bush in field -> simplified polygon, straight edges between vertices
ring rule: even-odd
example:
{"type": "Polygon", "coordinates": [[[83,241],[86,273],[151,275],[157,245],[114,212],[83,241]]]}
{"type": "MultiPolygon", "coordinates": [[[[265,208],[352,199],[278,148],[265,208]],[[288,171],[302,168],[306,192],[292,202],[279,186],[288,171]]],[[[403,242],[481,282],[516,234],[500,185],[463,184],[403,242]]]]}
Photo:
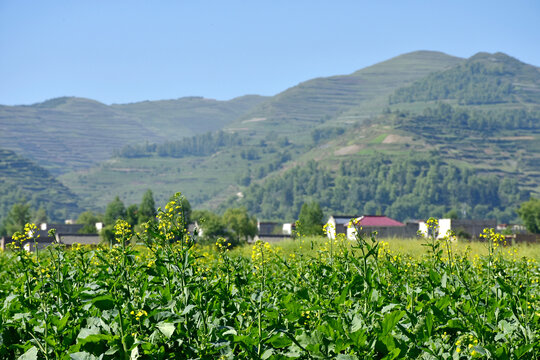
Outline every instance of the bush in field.
{"type": "Polygon", "coordinates": [[[528,231],[532,233],[540,234],[540,199],[531,198],[529,201],[522,203],[520,207],[517,211],[524,223],[528,231]]]}
{"type": "Polygon", "coordinates": [[[296,230],[299,235],[309,236],[316,235],[323,235],[323,213],[321,208],[318,202],[313,201],[313,202],[304,203],[301,208],[298,220],[296,224],[296,230]]]}

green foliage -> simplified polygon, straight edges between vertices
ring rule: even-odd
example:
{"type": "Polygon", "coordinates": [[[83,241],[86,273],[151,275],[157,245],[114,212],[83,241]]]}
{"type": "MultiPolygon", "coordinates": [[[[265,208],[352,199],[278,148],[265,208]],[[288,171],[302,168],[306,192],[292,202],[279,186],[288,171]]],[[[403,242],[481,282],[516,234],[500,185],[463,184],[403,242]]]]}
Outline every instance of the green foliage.
{"type": "Polygon", "coordinates": [[[87,168],[111,157],[111,149],[120,148],[128,144],[149,142],[175,141],[183,137],[190,136],[220,129],[247,112],[267,98],[254,95],[241,97],[226,101],[220,101],[195,97],[188,97],[165,101],[146,101],[137,103],[106,105],[90,99],[69,97],[59,98],[28,106],[0,106],[0,125],[3,130],[0,134],[0,142],[3,147],[12,149],[37,161],[51,171],[57,174],[87,168]],[[39,136],[28,136],[29,128],[34,133],[39,133],[39,136]]]}
{"type": "Polygon", "coordinates": [[[108,204],[104,215],[104,224],[109,226],[114,224],[119,219],[126,219],[126,209],[123,202],[120,200],[119,196],[116,196],[113,201],[108,204]]]}
{"type": "Polygon", "coordinates": [[[531,199],[521,204],[517,212],[522,219],[524,224],[529,232],[533,233],[540,234],[540,199],[531,198],[531,199]]]}
{"type": "Polygon", "coordinates": [[[78,218],[76,222],[78,224],[82,224],[84,225],[80,232],[80,233],[85,234],[93,234],[97,233],[96,223],[102,222],[102,215],[98,215],[91,211],[86,211],[81,213],[78,218]]]}
{"type": "Polygon", "coordinates": [[[222,217],[223,222],[231,231],[233,238],[233,243],[239,243],[242,239],[245,243],[249,238],[253,238],[257,233],[257,221],[255,217],[250,217],[246,209],[244,208],[228,208],[224,213],[222,217]]]}
{"type": "Polygon", "coordinates": [[[322,227],[324,222],[322,210],[318,202],[314,201],[310,202],[307,202],[302,205],[296,225],[296,231],[300,236],[304,236],[323,235],[322,227]]]}
{"type": "Polygon", "coordinates": [[[228,228],[219,215],[207,210],[195,210],[192,215],[192,219],[199,225],[201,231],[199,235],[203,243],[213,243],[217,238],[222,237],[228,237],[229,235],[228,228]]]}
{"type": "Polygon", "coordinates": [[[459,212],[455,209],[451,209],[451,210],[447,212],[444,216],[444,218],[455,219],[459,219],[459,212]]]}
{"type": "Polygon", "coordinates": [[[443,133],[455,135],[470,136],[470,130],[486,135],[498,132],[502,130],[533,129],[540,129],[540,112],[536,111],[528,111],[524,109],[514,110],[483,111],[454,107],[444,103],[440,103],[435,107],[426,107],[421,115],[409,114],[397,111],[393,113],[393,123],[397,128],[412,131],[422,130],[424,134],[435,134],[439,136],[443,133]]]}
{"type": "Polygon", "coordinates": [[[142,201],[139,207],[138,217],[139,223],[143,223],[155,218],[156,214],[156,208],[154,199],[152,191],[148,189],[143,196],[142,201]]]}
{"type": "Polygon", "coordinates": [[[21,199],[27,199],[31,209],[36,210],[42,208],[46,213],[50,221],[62,221],[68,218],[76,217],[81,211],[78,203],[80,198],[56,179],[45,169],[11,151],[0,149],[0,224],[14,204],[21,202],[21,199]]]}
{"type": "MultiPolygon", "coordinates": [[[[186,235],[182,212],[177,212],[175,202],[156,215],[161,221],[149,223],[141,234],[135,236],[142,245],[130,246],[132,234],[124,221],[114,224],[115,247],[94,249],[75,246],[70,251],[56,245],[38,254],[29,254],[20,247],[0,255],[0,320],[0,358],[7,359],[220,359],[465,359],[488,358],[498,360],[539,359],[539,265],[536,260],[503,254],[499,247],[501,237],[492,231],[486,231],[487,256],[469,256],[455,252],[451,239],[426,239],[428,254],[412,257],[390,251],[385,243],[374,237],[345,240],[312,239],[310,253],[300,251],[302,241],[294,241],[298,246],[288,253],[276,245],[259,242],[250,247],[251,257],[236,255],[223,246],[201,247],[186,235]]],[[[21,242],[29,240],[21,233],[21,242]]]]}
{"type": "Polygon", "coordinates": [[[399,158],[380,155],[360,159],[346,160],[340,162],[337,173],[310,161],[305,166],[293,168],[276,177],[269,179],[263,184],[255,184],[246,189],[242,199],[235,199],[234,203],[245,206],[249,212],[266,219],[292,219],[297,218],[304,200],[315,197],[320,203],[322,208],[341,213],[363,213],[368,214],[381,213],[400,220],[424,218],[431,213],[439,217],[453,208],[464,209],[468,218],[491,218],[496,217],[506,222],[513,218],[513,214],[502,210],[515,209],[515,205],[528,196],[526,192],[520,190],[516,182],[511,180],[502,180],[495,176],[476,175],[474,171],[446,163],[438,157],[421,154],[409,154],[399,158]]]}
{"type": "MultiPolygon", "coordinates": [[[[515,101],[516,90],[512,82],[516,76],[528,70],[526,65],[503,54],[478,54],[464,63],[450,69],[432,74],[416,82],[411,86],[398,89],[390,98],[390,103],[454,99],[461,104],[492,104],[515,101]]],[[[536,78],[540,77],[536,73],[536,78]]]]}
{"type": "Polygon", "coordinates": [[[181,158],[187,156],[207,156],[212,154],[223,148],[241,145],[246,140],[234,134],[229,134],[222,131],[215,132],[217,133],[208,132],[204,134],[185,138],[175,141],[168,141],[162,144],[150,144],[136,145],[130,144],[115,152],[115,156],[129,158],[145,157],[155,155],[162,157],[168,157],[181,158]]]}
{"type": "Polygon", "coordinates": [[[28,203],[15,203],[11,208],[4,221],[3,226],[7,234],[11,235],[17,232],[21,232],[26,224],[30,222],[31,215],[30,204],[28,203]]]}
{"type": "Polygon", "coordinates": [[[138,224],[139,222],[139,209],[137,205],[135,204],[131,204],[133,205],[129,205],[126,209],[126,214],[125,219],[130,226],[132,227],[138,224]]]}
{"type": "Polygon", "coordinates": [[[41,207],[33,214],[32,219],[33,217],[33,222],[37,224],[44,223],[48,222],[48,216],[46,211],[44,207],[41,207]]]}

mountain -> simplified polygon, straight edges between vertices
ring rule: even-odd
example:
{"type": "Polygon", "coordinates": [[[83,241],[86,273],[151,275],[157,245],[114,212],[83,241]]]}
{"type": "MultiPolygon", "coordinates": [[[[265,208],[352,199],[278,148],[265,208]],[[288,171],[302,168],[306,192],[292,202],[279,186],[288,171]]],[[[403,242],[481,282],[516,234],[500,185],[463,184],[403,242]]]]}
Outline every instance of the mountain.
{"type": "Polygon", "coordinates": [[[360,70],[348,75],[335,76],[310,80],[286,90],[263,102],[225,128],[237,131],[272,131],[283,134],[294,133],[302,138],[306,135],[305,128],[339,123],[346,125],[360,121],[380,113],[381,109],[387,104],[388,96],[395,90],[422,78],[433,72],[449,68],[465,60],[438,52],[426,51],[418,51],[399,56],[360,70]]]}
{"type": "MultiPolygon", "coordinates": [[[[145,190],[151,187],[159,205],[173,193],[181,190],[196,207],[218,209],[227,206],[245,206],[263,219],[294,220],[301,205],[307,199],[318,199],[326,212],[383,212],[402,220],[430,215],[440,216],[452,209],[468,217],[495,217],[502,221],[515,221],[515,208],[530,195],[540,194],[540,128],[539,69],[504,54],[480,53],[466,60],[436,52],[420,51],[402,55],[347,75],[308,80],[273,97],[244,97],[225,102],[196,98],[108,106],[101,104],[101,112],[135,132],[118,143],[114,157],[74,171],[66,171],[58,178],[80,197],[85,208],[101,210],[118,194],[127,204],[139,203],[145,190]],[[179,125],[186,127],[183,139],[164,133],[179,125]],[[144,138],[136,136],[140,125],[146,132],[144,138]],[[205,120],[197,123],[188,119],[204,115],[205,120]],[[201,135],[204,129],[212,129],[215,135],[201,135]],[[140,139],[129,143],[127,138],[140,139]]],[[[53,103],[49,105],[55,109],[66,105],[53,103]]],[[[107,132],[116,132],[112,124],[107,132]]]]}
{"type": "Polygon", "coordinates": [[[450,69],[433,73],[426,77],[396,91],[389,99],[392,104],[408,102],[452,100],[462,105],[516,104],[536,107],[540,106],[540,72],[538,68],[524,63],[503,53],[478,53],[464,62],[450,69]]]}
{"type": "Polygon", "coordinates": [[[148,101],[130,104],[108,106],[93,100],[73,97],[58,98],[28,106],[0,106],[0,143],[4,148],[8,148],[35,160],[42,166],[56,173],[63,173],[79,169],[83,169],[107,159],[112,155],[114,149],[118,149],[127,144],[145,142],[160,142],[177,139],[195,134],[218,130],[264,100],[262,96],[246,96],[226,101],[220,101],[196,97],[192,97],[163,101],[148,101]]]}
{"type": "Polygon", "coordinates": [[[469,217],[492,217],[504,222],[517,221],[516,207],[532,195],[540,195],[540,72],[538,68],[501,53],[492,54],[480,53],[447,69],[435,72],[408,85],[395,90],[387,99],[387,104],[379,115],[358,123],[336,138],[330,138],[301,155],[295,162],[294,167],[244,189],[242,198],[233,198],[225,206],[244,206],[263,217],[276,219],[285,216],[293,220],[305,199],[316,199],[328,212],[357,213],[381,212],[400,219],[440,216],[453,209],[469,217]]]}
{"type": "Polygon", "coordinates": [[[9,211],[13,204],[23,201],[29,202],[32,209],[37,210],[41,207],[45,209],[49,218],[54,221],[62,221],[69,218],[74,218],[82,211],[78,204],[78,197],[49,173],[48,171],[29,160],[20,156],[13,152],[5,149],[0,149],[0,225],[9,211]]]}

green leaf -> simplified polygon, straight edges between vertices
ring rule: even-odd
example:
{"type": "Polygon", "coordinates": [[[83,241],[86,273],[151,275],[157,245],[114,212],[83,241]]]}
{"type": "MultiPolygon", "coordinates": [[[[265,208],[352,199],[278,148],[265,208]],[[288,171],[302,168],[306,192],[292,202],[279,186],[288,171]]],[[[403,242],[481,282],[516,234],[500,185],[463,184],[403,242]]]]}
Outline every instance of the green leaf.
{"type": "Polygon", "coordinates": [[[171,338],[172,334],[173,334],[176,327],[175,324],[166,322],[161,322],[156,325],[156,326],[165,337],[170,338],[171,338]]]}
{"type": "Polygon", "coordinates": [[[387,356],[382,359],[384,360],[391,360],[396,359],[399,355],[401,351],[399,348],[396,348],[389,352],[387,356]]]}
{"type": "Polygon", "coordinates": [[[485,350],[482,346],[476,345],[478,346],[474,346],[473,349],[478,353],[482,355],[486,355],[487,354],[486,349],[485,350]]]}
{"type": "Polygon", "coordinates": [[[275,348],[284,348],[289,346],[292,344],[292,340],[280,333],[275,335],[271,338],[269,339],[269,343],[275,348]]]}
{"type": "Polygon", "coordinates": [[[92,304],[102,311],[105,310],[110,310],[114,308],[114,300],[112,296],[110,295],[104,295],[96,297],[92,300],[92,304]]]}
{"type": "Polygon", "coordinates": [[[191,310],[195,308],[195,305],[191,304],[187,306],[186,306],[182,312],[181,315],[185,315],[188,314],[191,310]]]}
{"type": "Polygon", "coordinates": [[[429,276],[431,280],[434,284],[439,284],[441,282],[441,278],[440,274],[431,269],[429,271],[429,276]]]}
{"type": "Polygon", "coordinates": [[[357,356],[351,355],[339,354],[336,358],[336,360],[357,360],[358,358],[357,356]]]}
{"type": "Polygon", "coordinates": [[[515,350],[515,354],[518,359],[520,358],[528,352],[533,348],[534,344],[527,344],[522,346],[521,346],[515,350]]]}
{"type": "Polygon", "coordinates": [[[309,292],[307,288],[303,287],[297,291],[296,294],[298,298],[306,300],[310,300],[309,292]]]}
{"type": "Polygon", "coordinates": [[[98,327],[94,326],[93,326],[89,328],[85,328],[81,329],[77,337],[79,339],[84,339],[92,335],[96,335],[100,333],[100,329],[98,327]]]}
{"type": "Polygon", "coordinates": [[[433,316],[434,315],[430,312],[428,312],[425,318],[425,322],[427,330],[428,336],[429,337],[431,337],[433,326],[434,321],[433,316]]]}
{"type": "Polygon", "coordinates": [[[230,329],[224,332],[223,333],[222,335],[224,336],[227,335],[237,335],[237,331],[234,329],[230,329]]]}
{"type": "Polygon", "coordinates": [[[38,349],[34,346],[32,346],[32,347],[19,357],[18,360],[36,360],[38,359],[37,354],[38,356],[38,349]]]}
{"type": "Polygon", "coordinates": [[[274,354],[274,350],[272,349],[267,349],[266,352],[265,350],[261,356],[261,359],[264,360],[268,359],[270,357],[274,354]]]}
{"type": "Polygon", "coordinates": [[[350,331],[353,332],[355,332],[363,328],[365,325],[361,317],[357,314],[356,313],[351,323],[351,327],[350,331]]]}
{"type": "Polygon", "coordinates": [[[135,360],[139,358],[140,357],[139,353],[138,346],[136,346],[132,349],[130,357],[130,360],[135,360]]]}
{"type": "Polygon", "coordinates": [[[57,328],[58,332],[62,332],[62,331],[65,327],[70,317],[70,313],[67,313],[59,322],[57,326],[57,328]]]}
{"type": "Polygon", "coordinates": [[[385,315],[382,324],[382,335],[385,336],[392,330],[399,321],[405,314],[405,311],[399,310],[397,310],[392,312],[385,315]]]}
{"type": "Polygon", "coordinates": [[[74,353],[70,354],[70,359],[73,360],[98,360],[98,357],[95,356],[87,352],[76,352],[78,353],[74,353]]]}

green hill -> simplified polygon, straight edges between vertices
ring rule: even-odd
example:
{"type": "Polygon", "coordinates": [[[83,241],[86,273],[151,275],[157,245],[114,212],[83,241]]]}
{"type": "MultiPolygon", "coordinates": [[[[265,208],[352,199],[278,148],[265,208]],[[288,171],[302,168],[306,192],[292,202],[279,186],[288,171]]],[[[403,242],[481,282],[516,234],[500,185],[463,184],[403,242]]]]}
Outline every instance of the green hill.
{"type": "Polygon", "coordinates": [[[108,106],[93,100],[69,97],[59,98],[28,106],[0,106],[0,125],[3,130],[0,134],[0,143],[4,148],[8,148],[37,161],[42,166],[56,173],[63,173],[89,167],[112,156],[113,151],[131,143],[152,142],[160,142],[220,129],[265,99],[259,96],[245,96],[228,101],[219,101],[195,97],[155,102],[151,101],[129,104],[108,106]]]}
{"type": "Polygon", "coordinates": [[[29,202],[32,209],[36,210],[41,207],[45,209],[50,219],[54,221],[62,221],[69,218],[74,218],[82,211],[78,204],[78,196],[73,193],[66,187],[53,177],[48,171],[29,160],[22,157],[9,150],[0,149],[0,225],[9,211],[13,204],[24,200],[29,202]]]}
{"type": "MultiPolygon", "coordinates": [[[[269,219],[286,218],[293,220],[305,200],[317,199],[326,211],[349,213],[374,211],[385,213],[400,219],[419,218],[431,215],[441,216],[452,208],[471,217],[495,217],[502,221],[516,221],[514,209],[531,194],[540,194],[540,100],[540,73],[537,68],[500,53],[490,54],[480,53],[446,70],[433,73],[407,86],[395,90],[379,108],[379,115],[357,122],[339,137],[325,141],[295,159],[294,167],[242,189],[243,197],[234,197],[223,206],[245,206],[251,211],[269,219]]],[[[335,123],[344,118],[343,114],[335,118],[335,123]]]]}
{"type": "Polygon", "coordinates": [[[524,63],[503,53],[478,53],[464,62],[448,70],[436,72],[416,82],[410,86],[398,89],[389,99],[392,104],[407,102],[442,100],[454,100],[463,105],[477,105],[511,103],[518,103],[522,105],[531,105],[536,107],[540,106],[540,72],[538,68],[524,63]]]}
{"type": "Polygon", "coordinates": [[[304,129],[337,123],[350,124],[380,113],[382,108],[387,105],[387,98],[395,90],[436,71],[442,70],[460,63],[464,60],[438,52],[424,51],[418,51],[399,56],[360,70],[349,75],[335,76],[310,80],[286,90],[262,103],[233,123],[226,128],[237,131],[252,131],[256,130],[262,132],[273,131],[278,133],[287,134],[295,133],[295,140],[303,140],[309,133],[304,129]]]}
{"type": "MultiPolygon", "coordinates": [[[[79,108],[81,118],[92,111],[83,111],[83,104],[126,127],[126,134],[107,134],[117,138],[115,157],[88,167],[90,160],[78,166],[84,169],[62,173],[60,180],[80,197],[85,208],[101,210],[118,194],[127,203],[137,203],[146,189],[151,188],[160,205],[174,192],[182,191],[196,207],[215,209],[226,206],[244,206],[262,218],[293,220],[303,202],[308,199],[318,199],[327,212],[383,212],[402,220],[430,215],[441,215],[452,209],[469,217],[496,217],[502,221],[516,220],[515,207],[531,194],[540,194],[540,86],[539,69],[503,54],[478,54],[466,60],[436,52],[420,51],[399,56],[348,75],[309,80],[270,98],[251,96],[223,102],[198,98],[108,106],[81,99],[57,99],[38,106],[58,112],[64,108],[79,108]],[[167,137],[174,127],[181,128],[179,135],[167,137]],[[143,128],[147,137],[137,137],[143,128]]],[[[110,139],[102,143],[101,159],[111,154],[110,139]]],[[[9,107],[10,111],[23,111],[16,107],[9,107]]],[[[77,119],[78,127],[85,122],[77,119]]],[[[106,132],[115,132],[112,126],[106,132]]]]}

